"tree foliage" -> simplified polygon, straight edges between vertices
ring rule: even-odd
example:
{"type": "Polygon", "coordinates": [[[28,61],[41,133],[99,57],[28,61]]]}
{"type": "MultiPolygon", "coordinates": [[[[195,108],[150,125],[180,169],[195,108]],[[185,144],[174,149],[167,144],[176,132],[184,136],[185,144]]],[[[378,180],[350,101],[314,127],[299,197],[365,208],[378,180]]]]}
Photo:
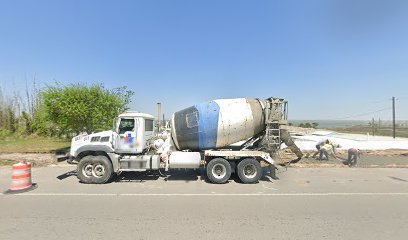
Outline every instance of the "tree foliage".
{"type": "Polygon", "coordinates": [[[18,111],[19,113],[21,107],[18,96],[17,96],[14,92],[12,96],[4,94],[2,88],[0,88],[0,134],[1,136],[6,135],[13,133],[17,130],[18,126],[18,111]]]}
{"type": "Polygon", "coordinates": [[[317,128],[319,124],[316,122],[311,123],[307,122],[308,123],[301,123],[300,122],[299,127],[304,128],[317,128]]]}
{"type": "Polygon", "coordinates": [[[89,133],[109,129],[112,125],[112,119],[122,112],[128,109],[127,106],[129,104],[134,93],[125,87],[117,88],[111,90],[107,89],[101,84],[86,85],[82,84],[74,84],[63,86],[57,83],[55,86],[47,86],[41,93],[41,98],[45,107],[38,110],[37,123],[35,127],[48,135],[70,135],[85,132],[89,133]],[[46,128],[41,124],[49,125],[51,122],[52,129],[46,128]]]}

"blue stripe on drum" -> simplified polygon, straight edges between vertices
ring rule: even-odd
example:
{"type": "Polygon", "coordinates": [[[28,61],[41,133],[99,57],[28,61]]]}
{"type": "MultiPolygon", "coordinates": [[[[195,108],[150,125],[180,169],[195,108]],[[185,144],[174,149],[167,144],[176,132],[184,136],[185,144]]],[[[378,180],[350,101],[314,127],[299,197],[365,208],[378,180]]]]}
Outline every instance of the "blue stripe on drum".
{"type": "Polygon", "coordinates": [[[199,149],[202,150],[208,149],[212,149],[216,148],[217,140],[218,123],[219,115],[219,111],[220,109],[218,104],[213,101],[209,101],[211,102],[201,103],[194,106],[198,110],[199,120],[198,125],[199,149]]]}

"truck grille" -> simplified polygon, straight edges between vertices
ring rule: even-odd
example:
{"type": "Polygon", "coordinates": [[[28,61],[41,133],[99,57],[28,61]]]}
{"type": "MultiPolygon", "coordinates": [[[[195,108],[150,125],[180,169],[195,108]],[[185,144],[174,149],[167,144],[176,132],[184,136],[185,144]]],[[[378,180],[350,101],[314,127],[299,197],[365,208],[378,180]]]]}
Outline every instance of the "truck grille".
{"type": "Polygon", "coordinates": [[[92,137],[90,141],[93,142],[99,141],[100,137],[98,136],[94,136],[96,137],[92,137]]]}
{"type": "Polygon", "coordinates": [[[101,138],[100,141],[103,142],[108,142],[110,138],[109,136],[105,136],[101,138]]]}

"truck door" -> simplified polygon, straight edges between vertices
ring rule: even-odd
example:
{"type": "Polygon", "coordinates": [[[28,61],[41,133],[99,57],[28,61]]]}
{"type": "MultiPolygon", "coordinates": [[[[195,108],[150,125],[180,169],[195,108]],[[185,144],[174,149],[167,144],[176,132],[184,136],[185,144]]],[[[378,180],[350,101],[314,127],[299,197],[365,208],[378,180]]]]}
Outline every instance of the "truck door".
{"type": "Polygon", "coordinates": [[[115,148],[116,152],[121,153],[138,153],[138,144],[137,140],[138,120],[134,118],[120,118],[120,121],[117,132],[118,133],[116,139],[115,144],[115,148]]]}
{"type": "Polygon", "coordinates": [[[145,124],[144,125],[144,135],[145,137],[144,136],[145,141],[147,141],[154,137],[154,123],[152,119],[144,119],[145,124]]]}

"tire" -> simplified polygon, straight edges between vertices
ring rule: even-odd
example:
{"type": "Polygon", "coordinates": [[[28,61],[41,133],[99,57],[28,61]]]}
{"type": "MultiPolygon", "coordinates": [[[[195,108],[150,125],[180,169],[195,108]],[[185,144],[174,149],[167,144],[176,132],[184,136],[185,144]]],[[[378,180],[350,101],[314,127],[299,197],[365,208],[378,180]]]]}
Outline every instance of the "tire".
{"type": "Polygon", "coordinates": [[[262,176],[262,169],[260,163],[255,159],[251,158],[248,158],[244,159],[238,163],[237,170],[238,176],[241,181],[246,184],[252,184],[258,182],[262,176]]]}
{"type": "Polygon", "coordinates": [[[229,179],[231,175],[231,166],[228,161],[222,158],[214,158],[207,164],[206,169],[208,179],[213,183],[218,184],[222,184],[226,183],[229,179]]]}
{"type": "Polygon", "coordinates": [[[79,180],[83,183],[88,184],[103,184],[109,181],[113,174],[113,168],[112,164],[109,159],[105,156],[84,156],[80,161],[77,167],[77,176],[79,180]]]}

